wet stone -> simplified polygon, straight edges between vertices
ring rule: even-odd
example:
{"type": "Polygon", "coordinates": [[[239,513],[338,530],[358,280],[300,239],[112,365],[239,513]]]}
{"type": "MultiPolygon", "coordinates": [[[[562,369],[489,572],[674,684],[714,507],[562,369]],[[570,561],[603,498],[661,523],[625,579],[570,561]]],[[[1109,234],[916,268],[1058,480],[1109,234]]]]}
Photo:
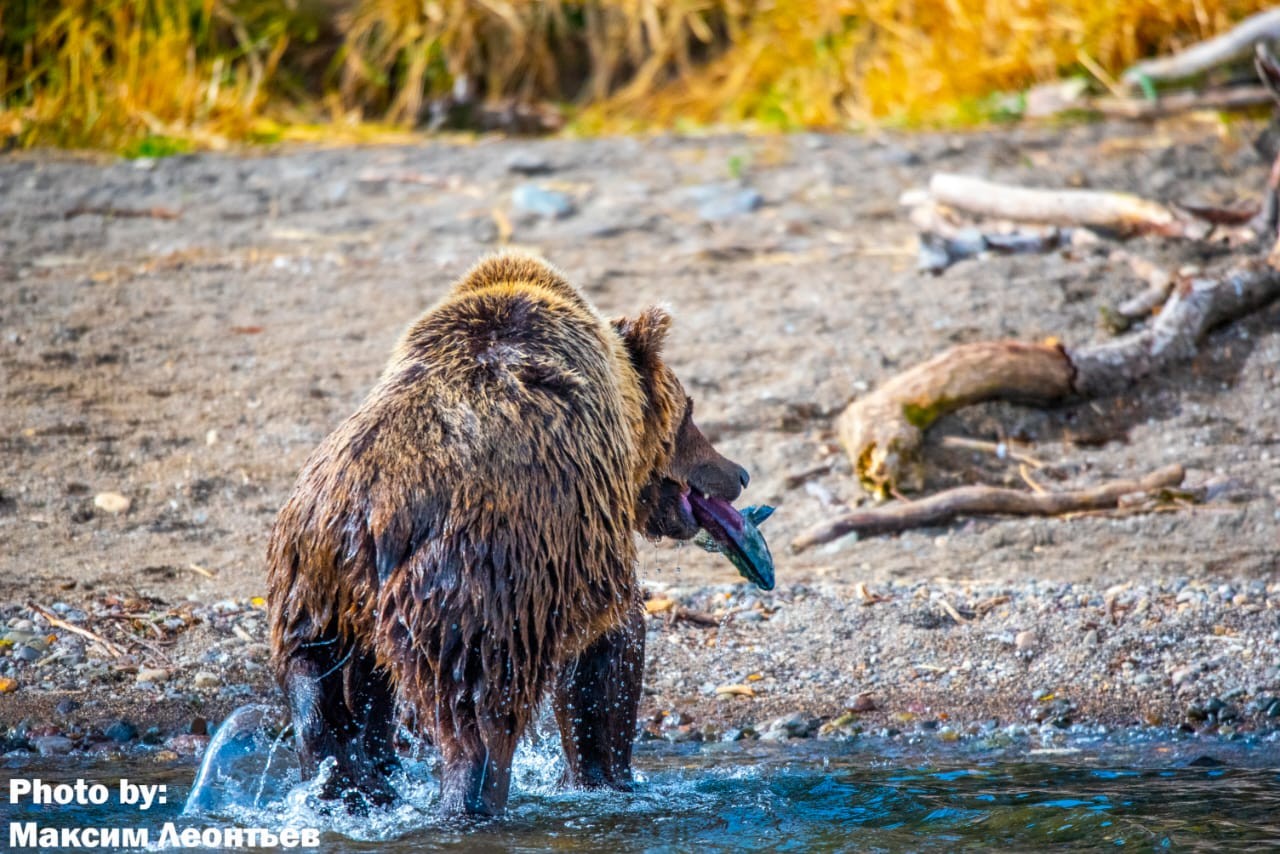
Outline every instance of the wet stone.
{"type": "Polygon", "coordinates": [[[58,715],[65,716],[71,714],[80,707],[80,703],[74,700],[68,698],[60,701],[55,708],[58,715]]]}
{"type": "Polygon", "coordinates": [[[763,740],[783,740],[793,738],[807,738],[813,730],[813,723],[809,718],[797,712],[777,718],[770,722],[761,736],[763,740]]]}
{"type": "Polygon", "coordinates": [[[138,731],[136,726],[122,719],[114,722],[104,729],[104,735],[113,741],[122,743],[131,741],[137,737],[138,731]]]}
{"type": "Polygon", "coordinates": [[[69,737],[58,735],[47,735],[34,738],[31,741],[32,747],[42,756],[66,755],[74,748],[74,743],[69,737]]]}

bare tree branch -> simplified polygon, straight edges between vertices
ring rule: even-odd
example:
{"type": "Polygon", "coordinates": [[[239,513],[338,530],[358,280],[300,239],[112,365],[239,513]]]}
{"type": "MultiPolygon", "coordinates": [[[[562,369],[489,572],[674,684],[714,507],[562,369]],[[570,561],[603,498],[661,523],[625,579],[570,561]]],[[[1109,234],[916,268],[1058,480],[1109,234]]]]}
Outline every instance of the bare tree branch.
{"type": "Polygon", "coordinates": [[[1142,80],[1160,82],[1186,79],[1247,55],[1258,42],[1280,38],[1280,8],[1254,14],[1229,31],[1170,56],[1139,62],[1125,71],[1122,76],[1123,82],[1132,86],[1140,86],[1142,80]]]}
{"type": "Polygon", "coordinates": [[[792,541],[791,548],[796,552],[855,533],[862,537],[949,523],[957,517],[987,515],[1048,516],[1115,508],[1122,497],[1138,493],[1149,493],[1181,484],[1185,471],[1178,464],[1159,469],[1139,480],[1128,479],[1112,481],[1089,489],[1059,492],[1031,492],[986,486],[966,486],[947,490],[925,498],[866,510],[853,511],[809,528],[792,541]]]}

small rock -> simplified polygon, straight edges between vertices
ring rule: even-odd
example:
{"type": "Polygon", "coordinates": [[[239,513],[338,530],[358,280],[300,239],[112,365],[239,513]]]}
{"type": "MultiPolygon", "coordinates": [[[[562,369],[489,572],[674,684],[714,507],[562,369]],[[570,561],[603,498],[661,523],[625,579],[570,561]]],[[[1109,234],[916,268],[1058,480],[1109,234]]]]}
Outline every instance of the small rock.
{"type": "Polygon", "coordinates": [[[20,660],[30,662],[38,660],[43,656],[43,652],[34,645],[30,643],[19,646],[13,653],[14,657],[20,660]]]}
{"type": "Polygon", "coordinates": [[[745,215],[757,210],[763,203],[763,198],[759,192],[751,188],[742,188],[713,194],[699,205],[698,214],[701,219],[709,221],[721,221],[745,215]]]}
{"type": "Polygon", "coordinates": [[[915,166],[923,163],[922,158],[915,152],[898,145],[889,145],[877,152],[877,159],[886,165],[901,166],[915,166]]]}
{"type": "Polygon", "coordinates": [[[870,693],[861,693],[845,706],[850,712],[861,713],[875,711],[877,708],[876,704],[870,693]]]}
{"type": "Polygon", "coordinates": [[[48,735],[33,738],[31,742],[36,751],[42,756],[65,755],[73,749],[74,743],[69,737],[57,735],[48,735]]]}
{"type": "Polygon", "coordinates": [[[127,512],[131,506],[131,499],[117,492],[103,492],[96,495],[93,502],[95,507],[108,513],[119,514],[127,512]]]}
{"type": "Polygon", "coordinates": [[[138,683],[160,683],[168,680],[169,676],[169,672],[162,668],[150,668],[144,667],[138,669],[135,681],[138,683]]]}
{"type": "Polygon", "coordinates": [[[194,735],[209,735],[208,723],[205,718],[197,716],[192,719],[187,729],[188,733],[194,735]]]}
{"type": "Polygon", "coordinates": [[[512,153],[506,161],[506,168],[508,172],[529,176],[545,174],[554,171],[550,162],[544,157],[534,152],[526,150],[519,150],[512,153]]]}
{"type": "Polygon", "coordinates": [[[209,736],[204,736],[184,733],[173,736],[165,742],[165,749],[180,756],[198,756],[202,755],[210,740],[209,736]]]}
{"type": "Polygon", "coordinates": [[[104,729],[104,735],[113,741],[121,743],[129,742],[137,737],[138,732],[136,726],[122,719],[114,722],[104,729]]]}
{"type": "Polygon", "coordinates": [[[68,698],[60,701],[55,708],[56,713],[62,716],[68,715],[80,708],[80,703],[72,699],[68,698]]]}
{"type": "Polygon", "coordinates": [[[945,242],[932,235],[920,235],[917,258],[917,271],[939,274],[952,264],[952,259],[947,249],[945,242]]]}
{"type": "Polygon", "coordinates": [[[512,205],[517,212],[555,219],[561,219],[572,215],[576,209],[572,200],[564,193],[546,189],[536,184],[528,183],[516,187],[512,193],[512,205]]]}
{"type": "Polygon", "coordinates": [[[807,738],[812,731],[813,723],[808,718],[798,712],[793,713],[776,719],[770,722],[761,738],[765,740],[783,740],[793,738],[807,738]]]}
{"type": "Polygon", "coordinates": [[[6,677],[0,677],[0,694],[11,693],[17,690],[18,686],[16,680],[6,677]]]}
{"type": "Polygon", "coordinates": [[[759,738],[758,733],[749,727],[743,728],[731,728],[723,732],[720,739],[723,742],[731,742],[759,738]]]}
{"type": "Polygon", "coordinates": [[[1099,637],[1097,629],[1091,629],[1084,635],[1084,645],[1087,647],[1095,647],[1099,645],[1099,637]]]}
{"type": "Polygon", "coordinates": [[[210,689],[217,688],[221,683],[220,677],[213,673],[206,671],[200,671],[193,678],[193,685],[199,689],[210,689]]]}
{"type": "Polygon", "coordinates": [[[1217,758],[1206,755],[1202,755],[1188,762],[1188,767],[1220,767],[1226,764],[1217,758]]]}
{"type": "Polygon", "coordinates": [[[1037,646],[1037,637],[1034,631],[1027,630],[1016,633],[1014,644],[1018,652],[1030,652],[1037,646]]]}
{"type": "Polygon", "coordinates": [[[848,739],[856,736],[860,731],[857,715],[851,711],[846,713],[822,724],[819,728],[817,734],[820,739],[848,739]]]}

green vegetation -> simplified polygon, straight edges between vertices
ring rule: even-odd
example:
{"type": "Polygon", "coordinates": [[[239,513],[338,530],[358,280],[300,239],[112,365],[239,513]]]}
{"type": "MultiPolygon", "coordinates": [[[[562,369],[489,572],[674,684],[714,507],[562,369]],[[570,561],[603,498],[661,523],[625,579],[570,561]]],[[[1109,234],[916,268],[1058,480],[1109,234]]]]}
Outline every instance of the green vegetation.
{"type": "Polygon", "coordinates": [[[462,87],[485,99],[566,104],[583,133],[743,122],[771,129],[851,127],[887,121],[912,125],[998,120],[1013,100],[992,95],[1084,70],[1113,75],[1134,60],[1209,37],[1268,4],[1261,0],[597,0],[68,0],[12,0],[0,6],[0,135],[20,144],[104,148],[136,154],[288,138],[352,139],[421,123],[431,101],[462,87]]]}

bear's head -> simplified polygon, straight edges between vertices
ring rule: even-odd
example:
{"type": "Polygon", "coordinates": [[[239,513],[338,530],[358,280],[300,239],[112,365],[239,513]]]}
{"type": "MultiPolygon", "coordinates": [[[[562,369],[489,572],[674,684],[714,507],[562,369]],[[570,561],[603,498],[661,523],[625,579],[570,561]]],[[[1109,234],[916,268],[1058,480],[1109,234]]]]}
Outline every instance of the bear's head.
{"type": "Polygon", "coordinates": [[[703,527],[714,537],[722,524],[741,525],[741,518],[731,505],[750,479],[745,468],[719,454],[693,421],[693,403],[677,377],[662,359],[662,348],[671,324],[671,316],[661,308],[651,307],[635,317],[616,320],[612,323],[620,336],[637,375],[642,396],[643,424],[638,443],[639,460],[636,529],[650,538],[690,539],[703,527]]]}

